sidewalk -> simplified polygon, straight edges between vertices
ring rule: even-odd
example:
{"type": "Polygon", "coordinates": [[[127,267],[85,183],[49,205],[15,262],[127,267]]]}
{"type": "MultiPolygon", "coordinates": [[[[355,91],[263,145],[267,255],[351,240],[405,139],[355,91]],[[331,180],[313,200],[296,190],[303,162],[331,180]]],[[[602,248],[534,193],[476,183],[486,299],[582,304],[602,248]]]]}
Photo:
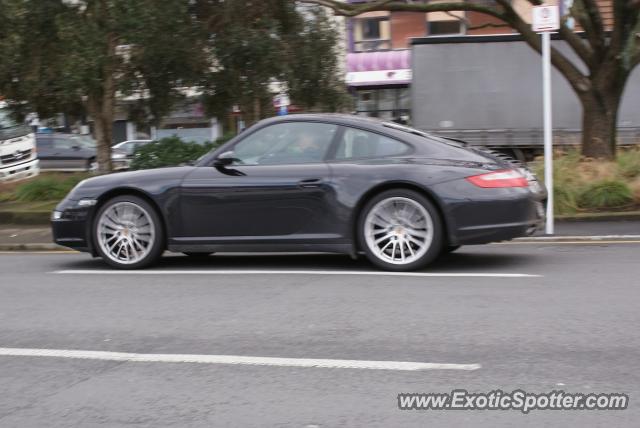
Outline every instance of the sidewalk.
{"type": "MultiPolygon", "coordinates": [[[[570,237],[580,240],[591,240],[616,239],[622,240],[629,239],[640,240],[640,220],[621,220],[619,221],[602,221],[556,222],[554,235],[549,237],[545,236],[543,231],[539,232],[533,237],[521,238],[521,240],[550,242],[566,240],[570,237]]],[[[0,251],[49,251],[62,250],[65,248],[55,245],[52,241],[50,228],[42,226],[0,225],[0,251]]]]}

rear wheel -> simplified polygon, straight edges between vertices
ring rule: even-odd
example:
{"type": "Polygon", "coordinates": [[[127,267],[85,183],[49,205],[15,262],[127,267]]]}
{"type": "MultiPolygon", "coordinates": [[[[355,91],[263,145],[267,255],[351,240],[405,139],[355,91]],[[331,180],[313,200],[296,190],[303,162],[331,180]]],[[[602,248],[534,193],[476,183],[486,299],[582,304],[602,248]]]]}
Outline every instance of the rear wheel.
{"type": "Polygon", "coordinates": [[[417,269],[425,266],[436,258],[441,251],[443,244],[441,220],[436,209],[428,199],[419,193],[411,190],[398,189],[386,191],[372,198],[365,206],[361,214],[358,226],[358,233],[359,243],[370,261],[383,269],[397,271],[405,271],[417,269]]]}
{"type": "Polygon", "coordinates": [[[96,250],[102,259],[111,266],[122,269],[134,269],[146,267],[158,261],[164,249],[164,234],[160,219],[154,208],[147,202],[141,198],[130,195],[122,195],[114,198],[106,202],[98,211],[93,229],[96,250]]]}

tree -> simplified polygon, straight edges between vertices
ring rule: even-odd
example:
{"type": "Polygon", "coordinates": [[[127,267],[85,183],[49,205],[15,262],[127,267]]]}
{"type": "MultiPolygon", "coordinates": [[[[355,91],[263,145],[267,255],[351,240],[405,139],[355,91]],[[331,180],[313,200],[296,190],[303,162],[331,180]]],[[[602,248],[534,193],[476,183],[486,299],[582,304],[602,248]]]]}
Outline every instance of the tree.
{"type": "Polygon", "coordinates": [[[97,160],[100,172],[111,171],[112,127],[117,95],[137,94],[147,104],[152,115],[157,119],[166,114],[181,88],[195,77],[204,64],[194,33],[187,1],[177,0],[0,0],[0,9],[4,11],[3,20],[11,30],[10,34],[4,33],[0,42],[4,62],[6,52],[13,60],[0,69],[0,92],[10,98],[15,109],[30,108],[45,116],[62,111],[71,105],[82,105],[93,119],[94,131],[98,143],[97,160]]]}
{"type": "Polygon", "coordinates": [[[220,117],[228,115],[233,105],[238,105],[250,124],[270,114],[274,87],[276,83],[288,90],[293,102],[307,108],[338,109],[344,98],[344,87],[339,80],[335,30],[325,12],[319,7],[297,8],[290,0],[195,0],[194,12],[202,26],[211,56],[214,60],[214,67],[203,79],[206,104],[210,111],[220,117]]]}
{"type": "MultiPolygon", "coordinates": [[[[555,48],[551,49],[551,61],[555,68],[565,77],[576,94],[583,108],[582,133],[582,154],[588,157],[612,159],[616,155],[617,118],[623,93],[629,76],[640,61],[640,0],[612,0],[614,20],[610,31],[606,28],[597,0],[575,0],[569,13],[583,30],[582,34],[572,31],[567,24],[567,16],[562,20],[559,34],[580,60],[577,64],[555,48]]],[[[376,0],[365,3],[348,3],[336,0],[297,0],[303,3],[315,4],[331,8],[338,15],[355,16],[368,11],[404,11],[427,12],[474,11],[497,18],[521,34],[525,42],[537,52],[541,53],[541,40],[514,8],[510,0],[495,0],[492,5],[485,2],[466,1],[434,3],[416,1],[376,0]]],[[[527,0],[534,6],[543,4],[543,0],[527,0]]]]}

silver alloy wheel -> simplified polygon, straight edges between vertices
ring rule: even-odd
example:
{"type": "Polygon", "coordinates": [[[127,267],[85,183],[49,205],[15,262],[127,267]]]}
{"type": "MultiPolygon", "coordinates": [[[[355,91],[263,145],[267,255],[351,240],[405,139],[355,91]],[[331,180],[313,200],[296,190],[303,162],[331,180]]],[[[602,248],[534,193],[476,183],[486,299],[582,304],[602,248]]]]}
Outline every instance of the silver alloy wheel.
{"type": "Polygon", "coordinates": [[[390,197],[379,202],[368,212],[364,224],[364,237],[369,250],[379,259],[385,262],[398,265],[410,264],[424,256],[431,246],[433,239],[433,221],[427,210],[419,203],[412,199],[404,197],[390,197]]]}
{"type": "Polygon", "coordinates": [[[155,228],[152,218],[144,208],[132,202],[117,202],[103,211],[97,223],[97,239],[103,253],[113,261],[122,264],[134,264],[144,259],[149,253],[153,247],[155,236],[155,228]]]}

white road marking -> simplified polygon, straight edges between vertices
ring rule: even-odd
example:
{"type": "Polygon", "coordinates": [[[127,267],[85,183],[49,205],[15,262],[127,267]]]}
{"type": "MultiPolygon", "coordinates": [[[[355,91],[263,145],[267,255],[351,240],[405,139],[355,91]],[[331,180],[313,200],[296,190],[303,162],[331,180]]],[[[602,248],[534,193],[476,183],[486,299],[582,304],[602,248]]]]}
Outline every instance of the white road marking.
{"type": "Polygon", "coordinates": [[[595,240],[589,241],[585,240],[571,241],[532,241],[524,240],[520,241],[516,240],[517,241],[509,241],[493,243],[490,245],[543,245],[547,246],[554,245],[591,245],[614,244],[640,244],[640,240],[595,240]]]}
{"type": "Polygon", "coordinates": [[[616,239],[627,240],[635,240],[640,239],[640,235],[631,234],[633,235],[566,235],[544,236],[535,236],[519,238],[515,240],[527,240],[546,241],[569,240],[612,240],[616,239]]]}
{"type": "Polygon", "coordinates": [[[316,270],[253,270],[249,269],[233,270],[227,270],[223,269],[215,270],[117,270],[64,270],[54,271],[55,274],[76,275],[265,275],[269,274],[278,275],[350,275],[373,276],[393,276],[416,277],[479,277],[502,278],[539,277],[542,275],[514,273],[471,273],[405,272],[365,271],[316,270]]]}
{"type": "Polygon", "coordinates": [[[98,351],[76,350],[44,349],[14,348],[0,348],[0,356],[47,357],[130,362],[187,363],[239,365],[253,365],[291,367],[324,368],[360,369],[408,371],[433,370],[461,370],[470,371],[482,368],[479,364],[462,364],[411,362],[354,360],[322,359],[290,358],[259,357],[251,356],[180,354],[150,354],[98,351]]]}

